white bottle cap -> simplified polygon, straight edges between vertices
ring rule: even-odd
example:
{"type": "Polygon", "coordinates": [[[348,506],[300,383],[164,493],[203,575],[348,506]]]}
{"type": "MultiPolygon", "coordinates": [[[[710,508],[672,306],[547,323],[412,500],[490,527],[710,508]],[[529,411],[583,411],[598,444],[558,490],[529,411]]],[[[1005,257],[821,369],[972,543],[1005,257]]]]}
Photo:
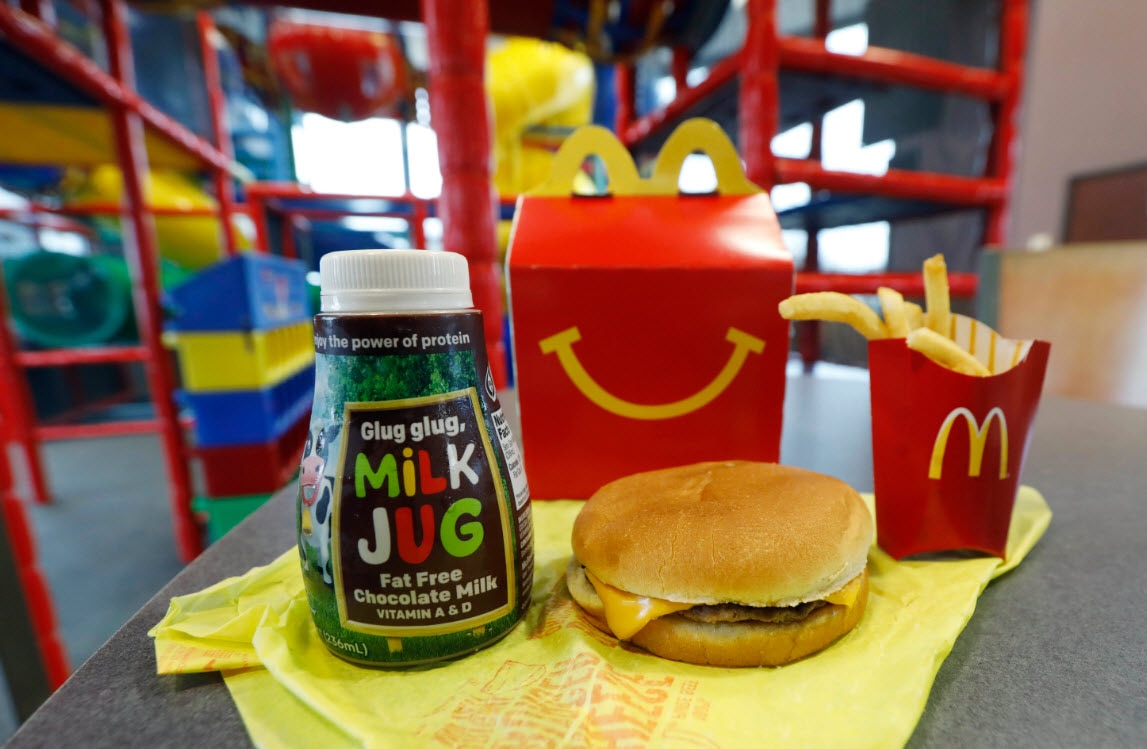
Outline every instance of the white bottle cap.
{"type": "Polygon", "coordinates": [[[321,257],[320,265],[321,312],[376,312],[422,310],[466,309],[473,306],[467,260],[463,255],[449,252],[425,250],[366,249],[331,252],[321,257]]]}

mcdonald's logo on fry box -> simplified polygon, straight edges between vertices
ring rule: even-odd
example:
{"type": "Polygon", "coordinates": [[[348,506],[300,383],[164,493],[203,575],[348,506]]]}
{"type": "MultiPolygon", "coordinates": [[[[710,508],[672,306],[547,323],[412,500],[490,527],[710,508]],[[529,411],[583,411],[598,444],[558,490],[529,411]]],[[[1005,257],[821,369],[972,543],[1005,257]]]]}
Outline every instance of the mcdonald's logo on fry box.
{"type": "Polygon", "coordinates": [[[767,194],[745,179],[735,148],[714,122],[690,119],[669,136],[647,178],[641,178],[628,152],[609,130],[583,127],[570,136],[556,155],[548,182],[519,199],[510,243],[508,268],[515,378],[519,399],[523,455],[534,498],[586,498],[606,482],[631,473],[708,460],[739,458],[775,462],[779,457],[789,326],[777,313],[778,302],[793,292],[793,268],[767,194]],[[677,182],[685,157],[698,151],[710,157],[719,181],[714,194],[680,195],[677,182]],[[609,187],[603,195],[573,195],[574,177],[589,156],[599,157],[609,187]]]}
{"type": "Polygon", "coordinates": [[[1006,417],[1003,411],[998,407],[993,407],[988,413],[982,427],[970,410],[962,406],[952,410],[945,419],[938,432],[933,447],[928,477],[938,480],[942,477],[943,461],[946,451],[949,434],[957,419],[965,420],[968,427],[969,454],[968,473],[969,477],[979,477],[987,438],[987,432],[993,421],[998,420],[1000,429],[999,480],[1007,479],[1008,473],[1008,437],[1006,417]]]}
{"type": "Polygon", "coordinates": [[[1009,341],[978,321],[956,314],[954,340],[986,365],[993,374],[979,377],[953,371],[908,348],[903,338],[869,341],[874,474],[878,544],[897,560],[917,553],[969,549],[1004,557],[1014,502],[1041,393],[1050,347],[1046,341],[1009,341]]]}

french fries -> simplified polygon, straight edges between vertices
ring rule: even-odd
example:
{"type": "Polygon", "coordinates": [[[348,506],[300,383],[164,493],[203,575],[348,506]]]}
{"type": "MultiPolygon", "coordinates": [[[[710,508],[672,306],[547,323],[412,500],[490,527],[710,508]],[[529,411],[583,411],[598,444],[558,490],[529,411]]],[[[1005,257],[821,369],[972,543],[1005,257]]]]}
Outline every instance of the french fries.
{"type": "Polygon", "coordinates": [[[877,294],[883,317],[859,299],[837,292],[819,292],[795,295],[781,302],[778,308],[781,316],[789,320],[821,320],[847,323],[871,341],[887,338],[904,338],[909,349],[920,352],[942,366],[967,375],[984,377],[992,374],[991,370],[953,340],[954,326],[946,264],[942,255],[938,254],[927,259],[923,265],[925,307],[905,300],[900,292],[887,287],[879,287],[877,294]]]}
{"type": "Polygon", "coordinates": [[[792,296],[780,302],[779,309],[781,316],[790,320],[825,320],[849,324],[869,340],[881,339],[889,337],[886,325],[873,310],[861,301],[848,295],[836,292],[816,292],[792,296]]]}
{"type": "Polygon", "coordinates": [[[938,254],[926,259],[923,265],[926,310],[925,323],[927,327],[944,337],[951,336],[951,319],[949,286],[947,276],[946,264],[942,255],[938,254]]]}
{"type": "Polygon", "coordinates": [[[959,346],[951,339],[938,333],[927,327],[921,327],[908,334],[906,341],[908,348],[922,353],[937,363],[954,371],[973,376],[984,377],[991,375],[990,370],[971,354],[959,346]]]}
{"type": "Polygon", "coordinates": [[[881,287],[876,291],[884,314],[884,321],[890,336],[894,338],[906,338],[913,328],[910,323],[902,293],[887,287],[881,287]]]}
{"type": "Polygon", "coordinates": [[[913,302],[905,302],[905,312],[908,322],[909,331],[924,326],[925,316],[924,310],[920,305],[913,302]]]}

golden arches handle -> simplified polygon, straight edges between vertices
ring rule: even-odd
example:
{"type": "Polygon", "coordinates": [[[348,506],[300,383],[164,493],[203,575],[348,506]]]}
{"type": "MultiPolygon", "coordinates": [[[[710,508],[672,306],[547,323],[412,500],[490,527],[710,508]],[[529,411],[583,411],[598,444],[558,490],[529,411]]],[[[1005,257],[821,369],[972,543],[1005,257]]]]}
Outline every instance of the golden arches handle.
{"type": "Polygon", "coordinates": [[[717,178],[717,193],[723,195],[747,195],[761,192],[760,188],[746,177],[738,155],[734,146],[719,125],[708,119],[694,118],[684,122],[670,134],[659,152],[648,183],[659,194],[677,194],[680,174],[685,159],[693,153],[702,153],[710,158],[717,178]]]}
{"type": "Polygon", "coordinates": [[[712,162],[718,181],[717,192],[722,195],[746,195],[761,192],[759,187],[746,178],[736,148],[718,124],[703,118],[694,118],[684,122],[670,134],[659,153],[650,177],[642,180],[630,153],[616,136],[606,128],[592,125],[579,128],[564,141],[555,155],[546,181],[529,192],[529,196],[566,197],[572,196],[575,178],[586,158],[596,155],[602,160],[609,178],[609,195],[675,196],[679,194],[679,176],[686,157],[695,152],[706,154],[712,162]]]}
{"type": "Polygon", "coordinates": [[[642,181],[639,176],[633,159],[622,143],[607,128],[592,125],[582,127],[573,132],[562,144],[551,163],[550,173],[545,182],[528,192],[530,196],[568,197],[573,194],[575,179],[585,159],[595,154],[604,163],[609,180],[609,193],[621,195],[640,193],[642,181]]]}

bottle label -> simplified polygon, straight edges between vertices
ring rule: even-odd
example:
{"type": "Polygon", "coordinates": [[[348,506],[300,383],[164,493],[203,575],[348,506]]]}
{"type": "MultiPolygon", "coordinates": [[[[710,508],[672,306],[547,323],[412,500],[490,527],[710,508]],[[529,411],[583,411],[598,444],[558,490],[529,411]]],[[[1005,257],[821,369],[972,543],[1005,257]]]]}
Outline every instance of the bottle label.
{"type": "Polygon", "coordinates": [[[466,312],[412,314],[321,314],[315,317],[316,382],[310,432],[301,466],[297,520],[304,581],[315,625],[329,649],[348,660],[379,665],[409,665],[457,656],[495,641],[512,629],[528,608],[533,565],[532,530],[528,491],[520,454],[500,404],[487,361],[480,313],[466,312]]]}
{"type": "Polygon", "coordinates": [[[499,409],[490,414],[507,464],[507,470],[515,500],[516,508],[521,509],[529,499],[529,489],[526,479],[524,465],[519,448],[502,409],[499,409]]]}
{"type": "Polygon", "coordinates": [[[481,417],[477,393],[473,388],[439,395],[377,403],[346,403],[341,480],[335,492],[333,538],[338,542],[333,564],[341,623],[349,629],[391,636],[445,632],[483,625],[509,613],[517,597],[509,513],[494,448],[481,417]]]}

